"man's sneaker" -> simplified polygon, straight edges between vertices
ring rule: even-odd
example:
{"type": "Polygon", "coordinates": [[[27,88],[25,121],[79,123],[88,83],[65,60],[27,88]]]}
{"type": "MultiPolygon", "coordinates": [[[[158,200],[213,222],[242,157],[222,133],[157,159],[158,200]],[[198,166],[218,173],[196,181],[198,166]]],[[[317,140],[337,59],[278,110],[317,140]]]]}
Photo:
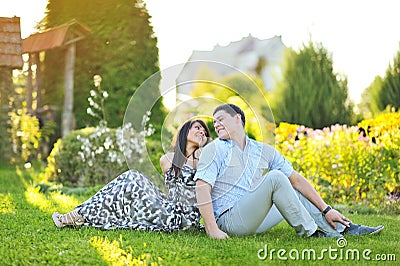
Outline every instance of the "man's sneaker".
{"type": "Polygon", "coordinates": [[[310,236],[310,237],[319,238],[323,237],[327,237],[327,234],[324,232],[318,229],[311,235],[310,236]]]}
{"type": "Polygon", "coordinates": [[[384,226],[381,225],[376,227],[372,227],[361,225],[350,223],[350,227],[346,227],[344,231],[340,234],[348,234],[352,236],[373,235],[372,234],[380,233],[379,232],[384,229],[384,226]]]}

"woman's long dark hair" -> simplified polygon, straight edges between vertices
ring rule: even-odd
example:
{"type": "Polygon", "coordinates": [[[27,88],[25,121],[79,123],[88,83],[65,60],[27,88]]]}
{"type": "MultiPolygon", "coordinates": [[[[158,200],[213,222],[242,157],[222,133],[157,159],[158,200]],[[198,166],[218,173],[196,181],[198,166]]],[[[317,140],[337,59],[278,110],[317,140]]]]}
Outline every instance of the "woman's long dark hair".
{"type": "Polygon", "coordinates": [[[196,121],[197,122],[205,129],[205,135],[208,139],[210,136],[210,132],[206,124],[203,120],[199,120],[197,119],[195,120],[191,120],[184,123],[180,129],[177,136],[175,145],[174,150],[174,156],[172,161],[172,165],[174,176],[177,177],[180,173],[184,164],[187,160],[186,153],[187,137],[190,129],[196,121]]]}

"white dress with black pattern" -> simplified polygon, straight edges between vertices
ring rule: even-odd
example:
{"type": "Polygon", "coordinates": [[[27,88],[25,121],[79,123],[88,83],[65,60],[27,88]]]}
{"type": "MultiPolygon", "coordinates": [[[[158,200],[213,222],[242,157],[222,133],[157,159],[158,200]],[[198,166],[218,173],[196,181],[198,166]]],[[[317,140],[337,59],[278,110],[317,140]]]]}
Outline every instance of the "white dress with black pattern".
{"type": "Polygon", "coordinates": [[[171,231],[191,229],[201,229],[200,220],[200,214],[196,204],[195,192],[194,169],[188,165],[184,165],[180,174],[176,179],[172,173],[172,168],[168,170],[164,177],[165,183],[169,191],[167,195],[161,191],[143,174],[134,170],[127,171],[118,176],[85,202],[74,209],[85,218],[84,226],[92,226],[104,229],[118,229],[116,228],[143,230],[160,231],[171,231]]]}

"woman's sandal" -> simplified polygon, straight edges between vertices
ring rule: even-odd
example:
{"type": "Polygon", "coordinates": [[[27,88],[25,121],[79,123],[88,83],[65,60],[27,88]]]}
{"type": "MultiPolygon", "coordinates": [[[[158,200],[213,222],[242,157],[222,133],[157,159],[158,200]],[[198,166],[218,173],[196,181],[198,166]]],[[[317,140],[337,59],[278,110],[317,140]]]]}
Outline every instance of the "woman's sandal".
{"type": "Polygon", "coordinates": [[[71,225],[72,226],[81,226],[84,222],[85,221],[83,217],[75,211],[72,211],[72,212],[62,215],[57,212],[53,213],[52,216],[53,221],[56,226],[60,228],[71,225]]]}

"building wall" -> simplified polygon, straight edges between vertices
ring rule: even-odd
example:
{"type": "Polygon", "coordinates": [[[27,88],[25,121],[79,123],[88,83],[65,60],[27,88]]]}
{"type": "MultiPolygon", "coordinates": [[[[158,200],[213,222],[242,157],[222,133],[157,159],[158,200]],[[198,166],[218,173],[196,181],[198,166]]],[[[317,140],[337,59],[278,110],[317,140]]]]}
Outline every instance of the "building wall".
{"type": "Polygon", "coordinates": [[[209,79],[211,76],[216,79],[221,78],[234,72],[239,71],[257,76],[263,81],[264,88],[269,91],[274,89],[278,80],[282,78],[281,67],[280,65],[284,58],[284,52],[286,48],[282,41],[280,36],[276,36],[269,39],[261,40],[249,35],[249,36],[225,46],[216,45],[212,51],[194,51],[178,76],[176,80],[178,94],[189,95],[195,85],[187,82],[198,79],[209,79]],[[197,63],[192,63],[194,61],[197,63]]]}
{"type": "Polygon", "coordinates": [[[13,69],[18,68],[22,68],[23,64],[22,55],[22,43],[20,27],[20,18],[18,17],[8,18],[0,17],[0,67],[8,67],[13,69]]]}

